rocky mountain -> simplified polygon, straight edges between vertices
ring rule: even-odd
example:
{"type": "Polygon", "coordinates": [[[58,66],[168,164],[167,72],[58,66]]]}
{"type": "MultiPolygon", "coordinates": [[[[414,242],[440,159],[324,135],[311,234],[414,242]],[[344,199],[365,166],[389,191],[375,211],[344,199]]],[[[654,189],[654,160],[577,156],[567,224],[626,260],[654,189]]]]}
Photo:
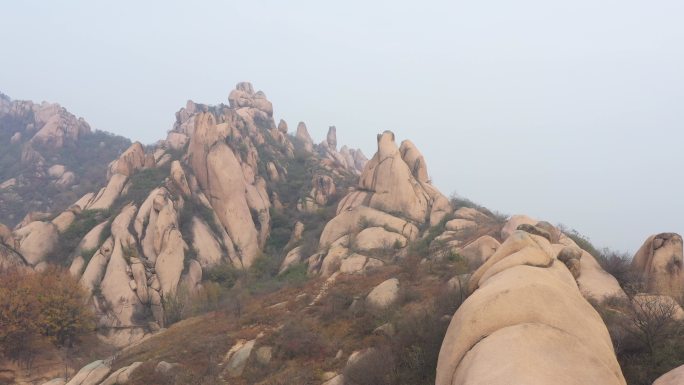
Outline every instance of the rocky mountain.
{"type": "Polygon", "coordinates": [[[228,104],[206,105],[190,101],[176,113],[176,121],[165,139],[150,147],[134,142],[103,170],[105,183],[50,218],[27,218],[12,229],[0,226],[0,268],[42,272],[50,265],[63,265],[86,292],[87,305],[96,316],[98,342],[77,351],[69,381],[47,370],[31,376],[9,362],[0,367],[16,383],[43,380],[50,384],[317,384],[336,385],[391,384],[649,384],[674,384],[681,376],[682,352],[682,237],[671,232],[650,236],[632,260],[596,250],[584,236],[524,215],[505,216],[459,198],[447,198],[431,182],[425,158],[410,140],[399,141],[390,130],[377,135],[377,151],[369,161],[359,150],[339,148],[333,126],[322,143],[316,145],[302,121],[292,134],[283,119],[276,124],[272,103],[249,83],[240,83],[228,95],[228,104]]]}
{"type": "Polygon", "coordinates": [[[51,213],[65,208],[79,196],[103,183],[107,164],[120,155],[131,143],[128,139],[99,131],[92,131],[90,125],[82,118],[78,118],[59,105],[45,102],[38,104],[30,101],[12,100],[0,92],[0,222],[13,226],[21,221],[47,217],[51,213]]]}

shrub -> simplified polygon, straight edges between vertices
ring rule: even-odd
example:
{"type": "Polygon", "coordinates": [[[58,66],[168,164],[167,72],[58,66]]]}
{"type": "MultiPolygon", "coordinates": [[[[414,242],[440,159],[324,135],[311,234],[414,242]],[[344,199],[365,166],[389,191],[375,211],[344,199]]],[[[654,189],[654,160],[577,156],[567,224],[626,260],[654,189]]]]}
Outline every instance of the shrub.
{"type": "Polygon", "coordinates": [[[232,264],[228,262],[225,262],[214,266],[208,269],[205,273],[206,280],[218,284],[224,288],[229,289],[233,287],[239,277],[239,272],[234,268],[232,264]]]}
{"type": "Polygon", "coordinates": [[[275,344],[278,348],[278,355],[284,359],[305,358],[318,358],[322,357],[326,354],[327,346],[320,334],[315,331],[313,324],[310,320],[303,319],[293,319],[285,323],[275,339],[275,344]]]}
{"type": "Polygon", "coordinates": [[[65,270],[55,267],[50,267],[41,273],[27,272],[12,269],[0,272],[0,345],[0,355],[26,366],[29,370],[36,354],[50,343],[56,347],[69,349],[79,342],[81,337],[94,329],[94,315],[85,304],[87,295],[74,278],[65,270]]]}

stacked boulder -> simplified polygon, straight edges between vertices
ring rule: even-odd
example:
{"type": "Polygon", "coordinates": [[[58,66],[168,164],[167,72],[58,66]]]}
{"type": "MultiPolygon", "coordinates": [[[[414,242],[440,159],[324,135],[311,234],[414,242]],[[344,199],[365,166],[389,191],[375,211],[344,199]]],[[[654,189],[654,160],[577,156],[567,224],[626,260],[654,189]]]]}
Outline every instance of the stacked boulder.
{"type": "Polygon", "coordinates": [[[439,223],[444,217],[452,212],[451,204],[437,189],[430,184],[424,159],[415,146],[409,141],[405,141],[398,148],[393,132],[386,131],[378,137],[378,151],[366,165],[356,188],[346,195],[339,203],[336,217],[327,223],[321,235],[319,243],[320,251],[309,258],[309,270],[326,275],[330,275],[337,271],[348,272],[357,272],[381,265],[385,262],[376,256],[379,251],[393,250],[400,251],[419,236],[421,229],[439,223]]]}
{"type": "Polygon", "coordinates": [[[469,282],[469,289],[472,293],[453,316],[441,349],[438,362],[436,385],[486,384],[491,385],[516,383],[535,384],[579,384],[592,383],[624,385],[625,381],[619,367],[608,332],[600,316],[583,296],[568,265],[557,258],[559,251],[566,247],[561,244],[553,245],[546,237],[517,229],[511,233],[501,246],[472,276],[469,282]]]}
{"type": "Polygon", "coordinates": [[[661,295],[671,296],[675,298],[681,298],[684,293],[684,271],[682,271],[684,261],[683,244],[682,238],[679,234],[671,233],[662,233],[649,237],[635,255],[632,261],[632,270],[645,282],[645,290],[649,293],[661,295]]]}

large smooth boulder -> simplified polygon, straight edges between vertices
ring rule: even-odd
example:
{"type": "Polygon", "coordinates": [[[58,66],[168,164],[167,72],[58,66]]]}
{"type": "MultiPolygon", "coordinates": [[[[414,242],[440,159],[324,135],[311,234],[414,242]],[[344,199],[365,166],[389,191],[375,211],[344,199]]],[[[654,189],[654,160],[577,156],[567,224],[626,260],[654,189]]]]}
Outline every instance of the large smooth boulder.
{"type": "Polygon", "coordinates": [[[443,342],[438,361],[436,385],[454,385],[477,384],[498,385],[521,384],[541,385],[552,384],[565,385],[586,384],[625,385],[607,329],[599,315],[583,297],[572,275],[566,266],[555,258],[555,250],[546,238],[515,230],[501,246],[472,276],[469,287],[472,292],[453,317],[443,342]]]}
{"type": "Polygon", "coordinates": [[[111,369],[109,365],[102,360],[98,360],[91,363],[82,368],[66,385],[97,385],[106,378],[111,369]]]}
{"type": "Polygon", "coordinates": [[[399,294],[399,280],[395,278],[391,278],[381,283],[370,292],[366,298],[366,303],[373,308],[382,310],[391,306],[397,301],[399,294]]]}
{"type": "Polygon", "coordinates": [[[407,238],[402,235],[395,232],[388,231],[381,227],[370,227],[359,232],[354,241],[355,245],[355,249],[362,251],[367,251],[393,249],[399,249],[404,248],[407,244],[407,238]]]}
{"type": "Polygon", "coordinates": [[[637,252],[632,261],[631,269],[645,279],[648,293],[668,295],[678,298],[684,294],[684,273],[682,270],[684,262],[683,243],[682,238],[679,234],[671,233],[662,233],[656,235],[650,236],[637,252]]]}
{"type": "Polygon", "coordinates": [[[517,230],[519,226],[525,224],[531,225],[535,225],[539,222],[537,220],[525,215],[512,215],[503,227],[501,231],[501,239],[506,240],[511,234],[517,230]]]}
{"type": "Polygon", "coordinates": [[[679,385],[684,384],[684,364],[668,372],[657,379],[652,385],[679,385]]]}
{"type": "Polygon", "coordinates": [[[15,241],[19,242],[18,251],[28,263],[34,266],[43,261],[54,248],[58,241],[58,227],[50,222],[34,221],[25,226],[20,228],[14,232],[15,241]]]}

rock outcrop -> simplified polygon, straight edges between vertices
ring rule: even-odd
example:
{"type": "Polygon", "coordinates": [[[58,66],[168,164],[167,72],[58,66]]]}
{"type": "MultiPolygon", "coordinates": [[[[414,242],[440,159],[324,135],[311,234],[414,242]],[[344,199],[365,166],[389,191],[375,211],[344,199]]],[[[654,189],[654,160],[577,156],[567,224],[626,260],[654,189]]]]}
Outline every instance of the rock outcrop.
{"type": "Polygon", "coordinates": [[[684,272],[682,271],[684,260],[683,245],[682,238],[679,234],[671,233],[664,233],[655,235],[649,237],[635,255],[632,261],[632,270],[643,278],[646,284],[648,293],[667,295],[679,298],[684,294],[684,272]]]}
{"type": "Polygon", "coordinates": [[[473,292],[457,311],[451,322],[440,352],[436,380],[436,385],[485,384],[491,385],[516,383],[535,384],[579,384],[592,383],[624,385],[625,381],[620,370],[607,329],[599,315],[582,296],[573,276],[566,266],[556,259],[557,252],[546,238],[520,231],[514,231],[495,253],[474,273],[469,283],[469,289],[473,292]]]}
{"type": "Polygon", "coordinates": [[[425,161],[413,144],[408,141],[403,142],[400,149],[396,144],[394,134],[388,130],[378,136],[378,150],[374,157],[367,163],[356,188],[346,195],[340,202],[337,209],[337,216],[326,225],[321,235],[319,244],[323,250],[309,258],[310,270],[330,274],[335,270],[334,266],[344,267],[344,259],[352,257],[361,262],[363,256],[350,252],[355,245],[365,249],[375,249],[379,245],[392,247],[397,252],[419,236],[419,229],[435,225],[453,211],[448,199],[429,183],[425,161]],[[355,239],[361,239],[361,246],[355,239]],[[365,233],[373,232],[373,237],[365,233]]]}
{"type": "Polygon", "coordinates": [[[678,367],[667,373],[658,378],[652,385],[679,385],[684,383],[684,364],[683,366],[678,367]]]}
{"type": "Polygon", "coordinates": [[[0,203],[0,221],[14,226],[30,211],[61,211],[67,208],[73,198],[73,193],[80,195],[103,182],[106,176],[101,170],[131,142],[123,138],[92,130],[87,122],[82,118],[78,118],[59,105],[45,102],[41,103],[34,103],[30,101],[12,100],[2,94],[0,102],[0,154],[3,154],[3,164],[0,168],[0,203]]]}

